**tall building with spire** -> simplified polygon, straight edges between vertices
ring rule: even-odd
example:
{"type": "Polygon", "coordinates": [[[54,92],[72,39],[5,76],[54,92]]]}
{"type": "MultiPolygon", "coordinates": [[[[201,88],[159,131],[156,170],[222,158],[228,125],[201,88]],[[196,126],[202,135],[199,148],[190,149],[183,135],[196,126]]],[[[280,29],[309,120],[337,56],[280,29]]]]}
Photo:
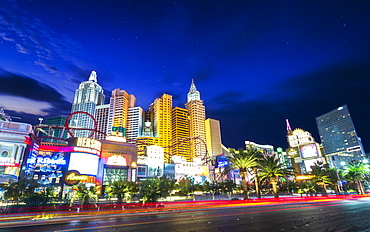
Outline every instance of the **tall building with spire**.
{"type": "Polygon", "coordinates": [[[205,112],[205,107],[200,97],[200,92],[197,90],[193,79],[191,85],[191,86],[189,91],[187,95],[187,102],[185,105],[188,111],[189,115],[189,134],[191,138],[199,138],[191,140],[190,147],[190,155],[191,159],[198,157],[203,157],[210,154],[207,154],[206,139],[205,121],[206,117],[205,112]]]}
{"type": "Polygon", "coordinates": [[[135,107],[136,105],[136,97],[132,94],[128,94],[125,90],[121,90],[119,88],[112,90],[110,101],[110,106],[108,120],[107,135],[111,135],[113,130],[114,131],[121,135],[125,137],[126,135],[127,126],[128,118],[128,109],[131,107],[135,107]]]}
{"type": "MultiPolygon", "coordinates": [[[[97,83],[97,75],[95,71],[92,71],[88,80],[81,83],[75,93],[74,100],[72,107],[71,113],[75,112],[80,111],[86,112],[94,117],[95,115],[96,106],[104,104],[105,97],[103,92],[103,88],[97,83]]],[[[82,128],[93,129],[94,125],[94,122],[92,118],[85,114],[75,114],[69,122],[70,128],[82,128]]],[[[90,130],[75,130],[74,135],[76,137],[86,137],[90,136],[91,132],[90,130]]]]}
{"type": "Polygon", "coordinates": [[[155,99],[155,101],[151,104],[150,109],[153,115],[153,119],[154,135],[158,140],[157,145],[164,148],[165,156],[165,162],[169,161],[168,153],[169,154],[169,147],[171,142],[172,136],[172,127],[171,123],[172,109],[172,96],[167,94],[163,94],[160,98],[155,99]]]}

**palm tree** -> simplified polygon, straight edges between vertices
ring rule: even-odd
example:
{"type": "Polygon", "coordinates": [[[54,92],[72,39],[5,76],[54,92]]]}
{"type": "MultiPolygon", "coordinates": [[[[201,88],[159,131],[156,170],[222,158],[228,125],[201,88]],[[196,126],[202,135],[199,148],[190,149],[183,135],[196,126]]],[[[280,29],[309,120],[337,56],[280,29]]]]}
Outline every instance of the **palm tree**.
{"type": "Polygon", "coordinates": [[[359,194],[363,194],[364,193],[364,189],[362,181],[364,181],[365,180],[367,175],[369,175],[369,169],[368,165],[365,164],[360,161],[353,160],[345,167],[344,176],[347,180],[351,181],[355,184],[356,190],[359,194]]]}
{"type": "Polygon", "coordinates": [[[255,187],[257,198],[260,199],[261,197],[260,182],[258,174],[258,170],[259,164],[258,166],[259,161],[263,158],[263,154],[262,154],[261,150],[259,150],[255,148],[250,148],[244,151],[250,156],[253,156],[257,158],[257,160],[256,165],[252,167],[253,172],[254,176],[255,187]]]}
{"type": "Polygon", "coordinates": [[[228,161],[230,162],[230,165],[225,168],[224,173],[225,174],[231,171],[232,170],[239,170],[240,175],[242,179],[242,189],[244,193],[244,199],[248,199],[248,191],[246,178],[248,173],[249,169],[258,165],[257,160],[257,159],[254,154],[249,153],[248,151],[243,151],[245,150],[241,149],[237,152],[234,150],[230,150],[231,156],[232,157],[228,157],[228,161]]]}
{"type": "Polygon", "coordinates": [[[138,188],[137,183],[126,180],[119,180],[111,183],[106,189],[106,193],[110,196],[112,196],[112,195],[117,197],[117,203],[119,204],[123,202],[123,198],[126,198],[127,200],[131,200],[132,196],[133,193],[138,192],[138,188]]]}
{"type": "Polygon", "coordinates": [[[314,176],[312,180],[318,184],[323,189],[326,194],[327,190],[326,186],[331,182],[329,181],[331,181],[327,174],[325,166],[320,162],[316,162],[318,163],[314,163],[314,164],[311,168],[310,174],[314,176]]]}
{"type": "Polygon", "coordinates": [[[156,178],[154,178],[145,180],[141,183],[140,190],[140,196],[143,200],[143,204],[145,204],[145,202],[157,202],[157,201],[161,196],[160,180],[156,178]]]}
{"type": "Polygon", "coordinates": [[[279,177],[283,177],[287,176],[292,175],[291,171],[285,169],[276,155],[272,155],[274,156],[265,156],[260,162],[260,177],[263,181],[268,179],[272,185],[273,189],[274,197],[278,198],[277,184],[278,184],[279,177]]]}
{"type": "Polygon", "coordinates": [[[73,189],[74,191],[70,202],[70,206],[72,206],[73,202],[78,199],[80,199],[80,204],[82,208],[83,205],[87,205],[89,204],[89,200],[92,199],[94,202],[95,207],[98,200],[97,194],[98,196],[97,188],[95,187],[87,187],[86,184],[82,183],[77,184],[79,185],[73,186],[72,190],[73,189]]]}

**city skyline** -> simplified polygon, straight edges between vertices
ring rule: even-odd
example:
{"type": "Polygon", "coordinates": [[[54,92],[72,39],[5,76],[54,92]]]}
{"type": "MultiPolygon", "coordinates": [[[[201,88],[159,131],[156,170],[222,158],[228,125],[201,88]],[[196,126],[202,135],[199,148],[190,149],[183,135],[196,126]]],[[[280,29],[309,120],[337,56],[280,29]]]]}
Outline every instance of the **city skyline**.
{"type": "Polygon", "coordinates": [[[286,3],[239,1],[187,2],[146,1],[130,2],[111,2],[97,1],[92,4],[76,3],[68,0],[51,5],[46,1],[5,0],[0,7],[0,83],[0,107],[12,116],[21,118],[12,120],[38,124],[38,118],[70,114],[74,93],[80,82],[87,80],[92,69],[97,72],[97,81],[103,88],[108,100],[113,89],[123,89],[137,97],[137,105],[147,110],[151,102],[165,93],[173,96],[173,107],[184,107],[190,83],[193,78],[206,106],[206,117],[220,120],[223,145],[242,149],[245,140],[287,148],[288,144],[286,140],[285,119],[289,118],[292,128],[301,128],[312,133],[316,141],[320,142],[315,118],[347,103],[357,132],[363,142],[366,152],[370,145],[370,136],[367,132],[370,126],[366,116],[370,108],[367,88],[370,84],[370,55],[368,46],[370,17],[367,13],[369,2],[347,4],[344,0],[329,4],[311,0],[308,4],[291,1],[286,3]]]}

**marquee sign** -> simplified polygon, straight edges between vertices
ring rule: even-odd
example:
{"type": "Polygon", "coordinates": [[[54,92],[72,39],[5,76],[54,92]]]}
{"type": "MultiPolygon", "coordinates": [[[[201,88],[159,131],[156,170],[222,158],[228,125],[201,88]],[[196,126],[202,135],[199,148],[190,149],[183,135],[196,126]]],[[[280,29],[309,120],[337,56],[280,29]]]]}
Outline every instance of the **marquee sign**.
{"type": "Polygon", "coordinates": [[[79,175],[81,174],[77,171],[73,170],[72,171],[68,171],[65,176],[64,181],[65,179],[65,184],[69,186],[76,185],[82,181],[86,181],[85,182],[89,179],[89,176],[85,175],[79,175]]]}
{"type": "Polygon", "coordinates": [[[97,140],[89,138],[82,137],[79,137],[75,138],[71,138],[69,141],[69,146],[71,146],[84,147],[94,149],[100,151],[101,149],[101,142],[100,142],[97,140]]]}

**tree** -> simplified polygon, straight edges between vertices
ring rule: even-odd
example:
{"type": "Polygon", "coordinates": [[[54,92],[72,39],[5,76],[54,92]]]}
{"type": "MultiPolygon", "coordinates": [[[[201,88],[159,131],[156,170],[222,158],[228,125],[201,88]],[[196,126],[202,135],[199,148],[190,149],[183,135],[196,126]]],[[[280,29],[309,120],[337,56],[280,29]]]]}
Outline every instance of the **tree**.
{"type": "Polygon", "coordinates": [[[145,202],[157,202],[157,201],[161,196],[160,180],[156,178],[152,178],[150,179],[145,180],[141,183],[140,190],[140,194],[139,192],[140,198],[144,199],[143,200],[143,204],[145,204],[145,202]]]}
{"type": "Polygon", "coordinates": [[[280,177],[284,177],[292,175],[291,171],[287,169],[285,169],[276,155],[272,155],[274,156],[265,156],[260,162],[260,178],[263,180],[269,180],[273,188],[273,193],[275,198],[278,198],[278,194],[277,185],[280,177]]]}
{"type": "Polygon", "coordinates": [[[93,200],[95,207],[98,200],[98,188],[96,187],[87,187],[85,183],[79,183],[79,184],[72,187],[73,191],[73,194],[70,203],[70,205],[71,207],[74,201],[79,199],[81,207],[84,205],[88,205],[90,200],[93,200]]]}
{"type": "Polygon", "coordinates": [[[126,180],[119,180],[111,183],[105,190],[109,197],[112,196],[116,196],[117,198],[117,203],[122,203],[124,198],[129,201],[132,199],[132,195],[137,192],[139,191],[139,189],[136,183],[126,180]]]}
{"type": "Polygon", "coordinates": [[[213,201],[214,199],[215,192],[219,189],[219,186],[217,182],[213,181],[211,182],[205,181],[203,184],[204,189],[207,193],[211,193],[212,197],[213,201]]]}
{"type": "Polygon", "coordinates": [[[364,190],[363,181],[366,180],[367,175],[369,175],[369,169],[368,165],[365,164],[360,161],[352,160],[354,161],[349,162],[347,166],[345,167],[344,174],[345,179],[354,183],[355,185],[356,190],[359,194],[363,194],[365,192],[364,190]]]}
{"type": "Polygon", "coordinates": [[[236,187],[236,184],[231,180],[226,180],[224,181],[219,184],[222,192],[225,193],[228,197],[230,199],[233,192],[236,187]]]}
{"type": "Polygon", "coordinates": [[[36,181],[36,180],[28,178],[23,178],[15,182],[12,180],[9,181],[9,185],[4,187],[4,198],[6,199],[19,200],[21,199],[33,197],[35,194],[35,189],[41,185],[36,181]]]}
{"type": "Polygon", "coordinates": [[[189,196],[192,191],[193,193],[193,187],[194,181],[192,177],[185,175],[183,178],[178,181],[178,187],[182,194],[188,196],[189,196]]]}
{"type": "Polygon", "coordinates": [[[249,156],[253,156],[256,157],[257,161],[255,166],[252,167],[253,173],[254,175],[255,189],[258,200],[259,199],[261,198],[261,194],[260,185],[259,175],[258,171],[259,165],[258,166],[260,160],[263,159],[263,155],[261,151],[262,150],[259,150],[254,148],[250,148],[245,151],[249,156]]]}
{"type": "Polygon", "coordinates": [[[244,199],[248,199],[248,197],[249,193],[246,179],[249,169],[253,167],[257,166],[257,159],[254,154],[247,152],[242,149],[241,149],[237,152],[234,150],[230,150],[231,156],[227,158],[230,163],[230,165],[226,167],[223,173],[224,175],[232,170],[239,170],[240,175],[242,179],[242,188],[244,195],[244,199]]]}
{"type": "Polygon", "coordinates": [[[172,195],[172,191],[176,189],[176,182],[178,182],[174,179],[170,179],[164,175],[159,179],[160,181],[161,197],[165,198],[172,195]]]}
{"type": "Polygon", "coordinates": [[[330,182],[331,180],[327,175],[326,167],[320,162],[316,162],[318,163],[314,163],[314,164],[311,168],[310,174],[315,176],[311,180],[315,182],[324,190],[325,194],[327,192],[327,188],[326,187],[330,182]]]}

